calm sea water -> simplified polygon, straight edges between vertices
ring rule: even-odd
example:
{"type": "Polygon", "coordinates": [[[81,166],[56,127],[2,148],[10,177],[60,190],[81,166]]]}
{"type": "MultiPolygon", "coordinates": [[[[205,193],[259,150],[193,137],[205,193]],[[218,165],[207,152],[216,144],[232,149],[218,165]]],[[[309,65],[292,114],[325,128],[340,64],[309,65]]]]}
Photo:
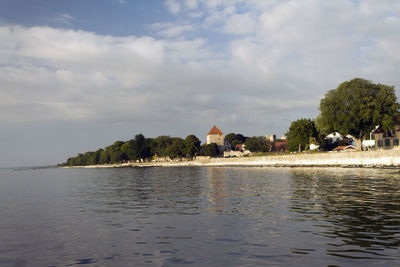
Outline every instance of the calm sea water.
{"type": "Polygon", "coordinates": [[[178,266],[182,265],[205,266],[400,266],[400,170],[356,169],[329,168],[325,169],[269,168],[215,168],[181,167],[177,168],[79,169],[0,170],[0,266],[72,266],[86,264],[90,266],[178,266]]]}

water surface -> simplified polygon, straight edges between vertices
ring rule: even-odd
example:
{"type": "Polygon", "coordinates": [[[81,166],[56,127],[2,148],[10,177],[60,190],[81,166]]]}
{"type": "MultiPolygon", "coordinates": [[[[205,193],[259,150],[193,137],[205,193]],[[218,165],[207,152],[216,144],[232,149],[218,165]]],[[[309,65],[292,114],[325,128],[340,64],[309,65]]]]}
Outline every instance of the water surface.
{"type": "Polygon", "coordinates": [[[178,167],[169,168],[80,169],[0,170],[0,266],[73,266],[77,265],[100,266],[178,266],[182,265],[201,266],[251,266],[258,265],[283,266],[400,266],[400,170],[317,168],[220,168],[178,167]]]}

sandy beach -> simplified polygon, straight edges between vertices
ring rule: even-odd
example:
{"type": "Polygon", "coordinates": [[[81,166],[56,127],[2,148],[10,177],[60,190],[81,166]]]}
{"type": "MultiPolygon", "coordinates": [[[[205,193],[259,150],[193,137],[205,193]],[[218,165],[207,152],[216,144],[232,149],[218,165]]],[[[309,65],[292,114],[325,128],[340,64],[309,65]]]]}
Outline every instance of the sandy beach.
{"type": "Polygon", "coordinates": [[[199,157],[191,161],[184,160],[180,161],[157,162],[155,161],[150,162],[111,164],[83,166],[76,166],[72,168],[109,168],[132,167],[163,167],[196,166],[243,166],[276,167],[364,167],[400,167],[400,150],[381,150],[379,151],[366,151],[344,152],[307,153],[284,155],[276,155],[256,157],[228,158],[213,158],[199,157]]]}

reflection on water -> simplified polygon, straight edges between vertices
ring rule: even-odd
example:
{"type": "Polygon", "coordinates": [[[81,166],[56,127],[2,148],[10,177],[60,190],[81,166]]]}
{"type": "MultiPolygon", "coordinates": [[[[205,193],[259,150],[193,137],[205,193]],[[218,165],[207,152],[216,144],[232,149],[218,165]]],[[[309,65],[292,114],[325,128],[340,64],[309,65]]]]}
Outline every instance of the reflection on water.
{"type": "Polygon", "coordinates": [[[198,211],[197,197],[200,193],[198,168],[175,169],[149,168],[140,168],[133,171],[130,169],[122,169],[116,172],[114,169],[96,170],[98,176],[89,178],[94,182],[72,197],[76,197],[77,205],[84,203],[96,204],[100,208],[93,211],[100,213],[124,212],[130,214],[147,214],[151,213],[162,214],[182,214],[194,212],[198,211]]]}
{"type": "Polygon", "coordinates": [[[84,264],[91,266],[130,266],[134,265],[159,266],[191,265],[198,266],[244,265],[339,266],[391,266],[400,264],[400,176],[397,170],[264,168],[207,168],[189,167],[184,168],[90,169],[63,169],[16,172],[1,171],[0,179],[0,266],[71,266],[84,264]]]}
{"type": "Polygon", "coordinates": [[[275,172],[266,172],[264,168],[207,168],[208,188],[208,197],[210,209],[216,214],[249,215],[264,215],[269,216],[272,210],[287,202],[285,200],[281,201],[282,198],[287,198],[288,193],[287,172],[273,171],[275,172]]]}
{"type": "Polygon", "coordinates": [[[327,254],[356,259],[399,259],[400,231],[400,176],[398,171],[387,171],[355,169],[337,169],[333,171],[297,170],[292,171],[293,176],[291,183],[293,194],[291,201],[291,210],[296,213],[295,220],[302,221],[313,221],[320,229],[314,233],[328,238],[327,249],[327,254]]]}

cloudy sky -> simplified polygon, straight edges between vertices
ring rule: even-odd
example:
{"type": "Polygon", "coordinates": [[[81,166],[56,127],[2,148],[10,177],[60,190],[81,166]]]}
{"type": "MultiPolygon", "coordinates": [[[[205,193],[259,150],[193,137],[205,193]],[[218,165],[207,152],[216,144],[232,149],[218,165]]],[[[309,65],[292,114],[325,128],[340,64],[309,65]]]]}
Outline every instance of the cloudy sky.
{"type": "Polygon", "coordinates": [[[336,88],[341,82],[357,77],[394,86],[399,97],[400,79],[400,1],[395,0],[139,0],[0,0],[0,167],[53,164],[63,162],[70,156],[107,146],[117,140],[128,140],[139,132],[148,137],[167,135],[184,137],[194,133],[204,142],[206,134],[215,122],[224,133],[235,132],[249,136],[271,134],[283,135],[292,121],[303,117],[313,118],[318,115],[319,101],[328,90],[336,88]]]}

